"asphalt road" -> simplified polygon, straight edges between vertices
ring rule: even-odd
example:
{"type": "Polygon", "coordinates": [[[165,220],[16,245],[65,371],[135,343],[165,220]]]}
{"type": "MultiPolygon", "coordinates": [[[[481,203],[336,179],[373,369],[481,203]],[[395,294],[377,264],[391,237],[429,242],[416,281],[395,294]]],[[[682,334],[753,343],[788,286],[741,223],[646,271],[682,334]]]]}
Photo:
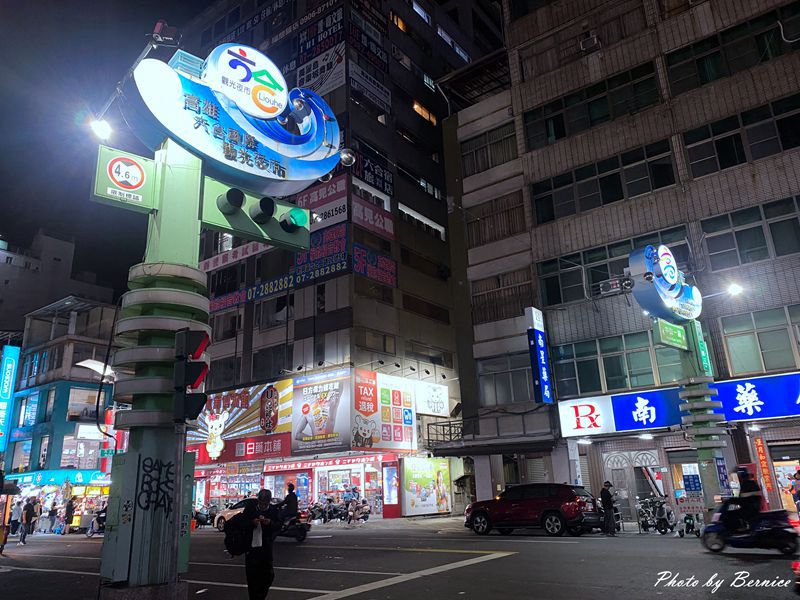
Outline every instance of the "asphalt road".
{"type": "MultiPolygon", "coordinates": [[[[282,538],[275,543],[276,577],[270,600],[335,600],[343,597],[355,600],[399,599],[430,600],[446,599],[529,598],[561,600],[585,598],[593,600],[714,598],[723,600],[792,598],[792,587],[748,588],[737,584],[791,579],[790,560],[775,552],[727,550],[718,556],[705,551],[696,538],[627,533],[611,539],[600,536],[549,538],[538,532],[516,532],[510,536],[479,537],[464,529],[457,519],[431,519],[412,521],[378,521],[350,529],[340,526],[314,527],[305,544],[282,538]],[[674,584],[692,577],[696,584],[678,588],[674,584]],[[717,589],[707,583],[712,576],[723,581],[717,589]]],[[[9,544],[0,560],[0,597],[11,599],[82,600],[96,598],[101,538],[87,539],[81,535],[60,536],[33,535],[25,547],[9,544]]],[[[243,558],[231,559],[224,553],[221,534],[211,529],[193,534],[190,569],[184,578],[189,582],[189,597],[204,600],[246,600],[243,558]]]]}

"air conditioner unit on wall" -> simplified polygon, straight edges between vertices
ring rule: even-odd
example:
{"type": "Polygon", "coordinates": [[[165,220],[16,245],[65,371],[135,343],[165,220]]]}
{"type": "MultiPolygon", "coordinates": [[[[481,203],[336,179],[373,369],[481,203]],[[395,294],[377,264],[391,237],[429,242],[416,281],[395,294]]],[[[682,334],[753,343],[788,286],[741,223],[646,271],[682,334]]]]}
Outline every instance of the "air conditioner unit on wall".
{"type": "Polygon", "coordinates": [[[599,50],[601,47],[601,42],[599,38],[595,35],[588,35],[581,39],[579,43],[580,50],[585,53],[590,53],[599,50]]]}
{"type": "Polygon", "coordinates": [[[622,292],[621,282],[619,278],[608,279],[610,280],[601,281],[598,285],[598,292],[600,296],[606,296],[618,294],[622,292]]]}

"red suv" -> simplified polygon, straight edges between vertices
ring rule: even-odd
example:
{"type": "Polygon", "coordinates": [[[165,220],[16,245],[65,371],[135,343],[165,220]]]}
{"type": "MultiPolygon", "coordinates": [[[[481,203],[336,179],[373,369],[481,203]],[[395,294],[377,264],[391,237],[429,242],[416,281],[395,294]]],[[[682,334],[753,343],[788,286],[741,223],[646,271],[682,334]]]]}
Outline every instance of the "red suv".
{"type": "Polygon", "coordinates": [[[580,535],[584,532],[601,526],[600,518],[595,498],[582,487],[563,484],[548,484],[539,483],[512,486],[492,500],[477,502],[468,505],[465,511],[465,527],[470,528],[480,535],[486,535],[495,527],[502,535],[508,535],[516,528],[542,527],[549,536],[561,536],[567,531],[573,535],[580,535]]]}

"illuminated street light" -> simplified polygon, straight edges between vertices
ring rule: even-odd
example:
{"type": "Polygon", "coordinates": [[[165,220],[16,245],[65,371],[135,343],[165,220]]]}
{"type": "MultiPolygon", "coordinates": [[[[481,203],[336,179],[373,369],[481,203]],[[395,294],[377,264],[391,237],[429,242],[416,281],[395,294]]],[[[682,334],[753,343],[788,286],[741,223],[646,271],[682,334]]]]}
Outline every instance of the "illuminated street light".
{"type": "Polygon", "coordinates": [[[112,133],[112,129],[109,123],[103,119],[94,119],[89,124],[96,137],[104,141],[109,139],[112,133]]]}
{"type": "Polygon", "coordinates": [[[744,289],[740,284],[736,283],[731,283],[727,289],[727,293],[732,296],[736,296],[742,293],[744,289]]]}

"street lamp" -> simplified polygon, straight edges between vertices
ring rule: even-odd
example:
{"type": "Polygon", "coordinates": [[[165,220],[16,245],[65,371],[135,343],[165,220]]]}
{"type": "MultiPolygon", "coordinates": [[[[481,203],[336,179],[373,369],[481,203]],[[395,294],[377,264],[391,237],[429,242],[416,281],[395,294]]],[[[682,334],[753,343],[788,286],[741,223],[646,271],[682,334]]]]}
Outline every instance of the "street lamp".
{"type": "Polygon", "coordinates": [[[103,141],[105,141],[110,138],[113,131],[111,125],[104,119],[93,119],[89,124],[92,130],[96,137],[103,141]]]}
{"type": "Polygon", "coordinates": [[[734,282],[729,285],[727,289],[727,293],[732,296],[736,296],[742,293],[744,291],[744,287],[734,282]]]}

